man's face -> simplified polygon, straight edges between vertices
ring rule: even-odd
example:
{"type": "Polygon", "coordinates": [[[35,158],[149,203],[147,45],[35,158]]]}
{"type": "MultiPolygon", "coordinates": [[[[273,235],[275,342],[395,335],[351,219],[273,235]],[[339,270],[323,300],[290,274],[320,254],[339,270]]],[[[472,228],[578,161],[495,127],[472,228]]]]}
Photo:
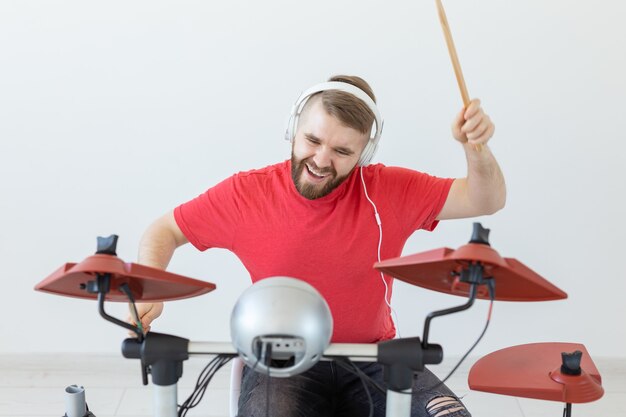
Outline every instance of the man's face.
{"type": "Polygon", "coordinates": [[[327,195],[345,180],[356,165],[368,139],[368,135],[346,126],[325,111],[320,98],[314,98],[300,118],[298,128],[293,144],[291,160],[292,166],[292,176],[295,186],[302,196],[311,200],[327,195]]]}

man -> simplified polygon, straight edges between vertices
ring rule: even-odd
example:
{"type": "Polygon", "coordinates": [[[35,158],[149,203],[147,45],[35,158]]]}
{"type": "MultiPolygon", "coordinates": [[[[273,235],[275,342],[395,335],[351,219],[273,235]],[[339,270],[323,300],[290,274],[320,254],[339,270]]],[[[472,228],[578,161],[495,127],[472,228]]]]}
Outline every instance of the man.
{"type": "MultiPolygon", "coordinates": [[[[230,249],[240,258],[254,281],[273,276],[295,277],[311,283],[328,302],[334,319],[333,342],[372,343],[393,338],[395,333],[389,305],[391,278],[380,274],[371,267],[378,260],[399,256],[408,237],[418,229],[434,230],[439,220],[491,214],[504,206],[506,193],[503,176],[487,144],[494,132],[494,125],[475,100],[455,118],[452,128],[453,137],[461,143],[467,157],[468,171],[466,178],[444,179],[406,169],[367,164],[378,142],[382,126],[371,87],[359,77],[337,76],[330,79],[334,84],[323,85],[300,98],[294,109],[287,136],[292,142],[291,159],[262,169],[236,174],[157,220],[147,229],[140,243],[139,263],[165,269],[177,247],[189,242],[201,250],[216,247],[230,249]]],[[[285,379],[273,378],[268,385],[264,376],[244,368],[239,406],[240,416],[264,415],[269,388],[271,413],[282,416],[361,416],[369,412],[369,403],[359,379],[331,362],[320,362],[305,374],[285,379]]],[[[468,412],[451,391],[442,385],[433,391],[425,390],[440,382],[427,370],[416,378],[412,403],[412,416],[469,416],[468,412]]],[[[163,303],[139,305],[139,315],[145,330],[162,311],[163,303]]],[[[382,368],[376,363],[358,365],[372,378],[382,381],[382,368]]],[[[384,416],[385,399],[381,393],[373,392],[376,416],[384,416]]]]}

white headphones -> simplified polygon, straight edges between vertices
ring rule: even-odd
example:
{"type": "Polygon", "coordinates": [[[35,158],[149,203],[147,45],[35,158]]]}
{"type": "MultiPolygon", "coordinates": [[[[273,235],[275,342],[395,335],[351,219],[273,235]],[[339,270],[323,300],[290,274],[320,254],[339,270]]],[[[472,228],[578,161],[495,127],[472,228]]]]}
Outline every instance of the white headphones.
{"type": "Polygon", "coordinates": [[[317,93],[330,90],[339,90],[350,94],[356,97],[365,103],[375,116],[374,126],[372,128],[372,134],[358,161],[357,165],[361,166],[369,164],[376,151],[383,127],[383,121],[375,103],[369,95],[359,88],[349,83],[333,81],[318,84],[304,91],[293,106],[288,122],[285,135],[285,139],[289,141],[293,141],[295,137],[299,117],[306,103],[311,96],[317,93]]]}

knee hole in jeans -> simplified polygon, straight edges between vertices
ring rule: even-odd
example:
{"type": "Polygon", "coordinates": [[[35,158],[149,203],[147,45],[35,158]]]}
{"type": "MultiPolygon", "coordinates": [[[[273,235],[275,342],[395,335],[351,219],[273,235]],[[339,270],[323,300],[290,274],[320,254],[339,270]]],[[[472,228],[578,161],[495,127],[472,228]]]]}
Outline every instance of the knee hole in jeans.
{"type": "Polygon", "coordinates": [[[464,409],[464,406],[460,403],[458,399],[448,396],[441,396],[433,399],[426,405],[426,409],[428,413],[431,417],[441,417],[464,409]]]}

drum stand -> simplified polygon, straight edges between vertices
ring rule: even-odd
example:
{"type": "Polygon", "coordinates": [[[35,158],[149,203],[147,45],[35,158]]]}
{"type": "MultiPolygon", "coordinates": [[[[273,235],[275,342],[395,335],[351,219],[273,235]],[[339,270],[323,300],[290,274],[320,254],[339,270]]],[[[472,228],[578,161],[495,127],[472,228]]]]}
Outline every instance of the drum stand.
{"type": "MultiPolygon", "coordinates": [[[[149,332],[142,343],[133,337],[123,341],[122,352],[124,357],[142,360],[144,368],[143,375],[151,374],[154,387],[154,417],[177,417],[177,382],[182,374],[182,362],[192,356],[202,356],[225,355],[234,357],[238,355],[230,343],[193,342],[174,336],[149,332]]],[[[420,346],[419,338],[412,340],[405,340],[398,346],[383,346],[372,344],[331,344],[324,354],[323,361],[346,356],[353,361],[375,361],[399,351],[402,355],[394,360],[394,366],[389,366],[389,379],[397,382],[395,386],[389,386],[387,394],[387,417],[410,417],[411,398],[410,394],[413,372],[409,367],[419,368],[428,363],[439,363],[441,359],[441,348],[429,350],[425,357],[419,358],[413,351],[420,346]]]]}
{"type": "MultiPolygon", "coordinates": [[[[567,298],[566,294],[520,262],[512,258],[503,258],[489,246],[488,231],[476,222],[470,243],[455,250],[443,248],[384,261],[373,265],[376,269],[414,285],[440,292],[468,297],[467,302],[460,306],[430,313],[425,320],[423,338],[396,339],[374,344],[331,344],[324,353],[323,361],[343,357],[356,361],[375,361],[382,364],[387,385],[387,417],[410,417],[411,391],[414,373],[422,371],[427,364],[440,364],[443,358],[442,346],[428,343],[431,319],[469,309],[477,298],[508,301],[545,301],[567,298]]],[[[237,353],[231,343],[191,342],[184,338],[151,332],[144,336],[143,329],[109,316],[104,309],[105,300],[131,303],[133,313],[135,301],[149,302],[181,299],[200,295],[216,289],[214,284],[185,277],[142,265],[122,262],[116,255],[117,236],[98,238],[98,251],[80,263],[67,263],[36,286],[36,290],[72,297],[97,299],[99,313],[106,320],[137,333],[137,338],[126,339],[122,346],[123,357],[140,359],[143,384],[148,385],[148,373],[153,376],[155,413],[157,417],[177,417],[177,382],[182,375],[183,363],[191,355],[223,355],[235,357],[237,353]]],[[[563,353],[563,365],[555,371],[553,358],[546,355],[546,345],[538,346],[525,345],[499,351],[485,357],[475,364],[469,376],[470,389],[566,402],[565,417],[571,416],[571,403],[594,401],[602,396],[601,379],[588,354],[581,360],[582,345],[552,343],[549,348],[563,353]],[[509,354],[516,355],[519,369],[511,369],[509,354]],[[571,354],[563,351],[574,347],[580,352],[571,354]]]]}
{"type": "MultiPolygon", "coordinates": [[[[423,341],[419,337],[397,339],[381,342],[377,344],[331,344],[325,351],[322,360],[332,360],[338,358],[348,358],[353,361],[377,362],[383,365],[387,391],[386,417],[410,417],[411,405],[411,396],[414,372],[424,371],[424,365],[441,363],[443,356],[442,346],[435,344],[429,344],[427,340],[432,318],[465,310],[471,307],[475,299],[477,283],[473,283],[471,296],[467,303],[461,306],[431,313],[426,320],[423,341]]],[[[236,357],[237,353],[231,343],[191,342],[187,339],[160,333],[150,332],[143,337],[125,339],[122,345],[122,353],[125,358],[141,360],[142,381],[145,386],[148,382],[148,373],[152,374],[152,382],[154,386],[154,403],[155,417],[177,417],[177,382],[182,375],[183,363],[191,355],[197,356],[222,355],[236,357]]],[[[103,301],[105,297],[99,293],[98,299],[100,314],[107,320],[126,328],[134,327],[109,317],[104,312],[103,301]]]]}

